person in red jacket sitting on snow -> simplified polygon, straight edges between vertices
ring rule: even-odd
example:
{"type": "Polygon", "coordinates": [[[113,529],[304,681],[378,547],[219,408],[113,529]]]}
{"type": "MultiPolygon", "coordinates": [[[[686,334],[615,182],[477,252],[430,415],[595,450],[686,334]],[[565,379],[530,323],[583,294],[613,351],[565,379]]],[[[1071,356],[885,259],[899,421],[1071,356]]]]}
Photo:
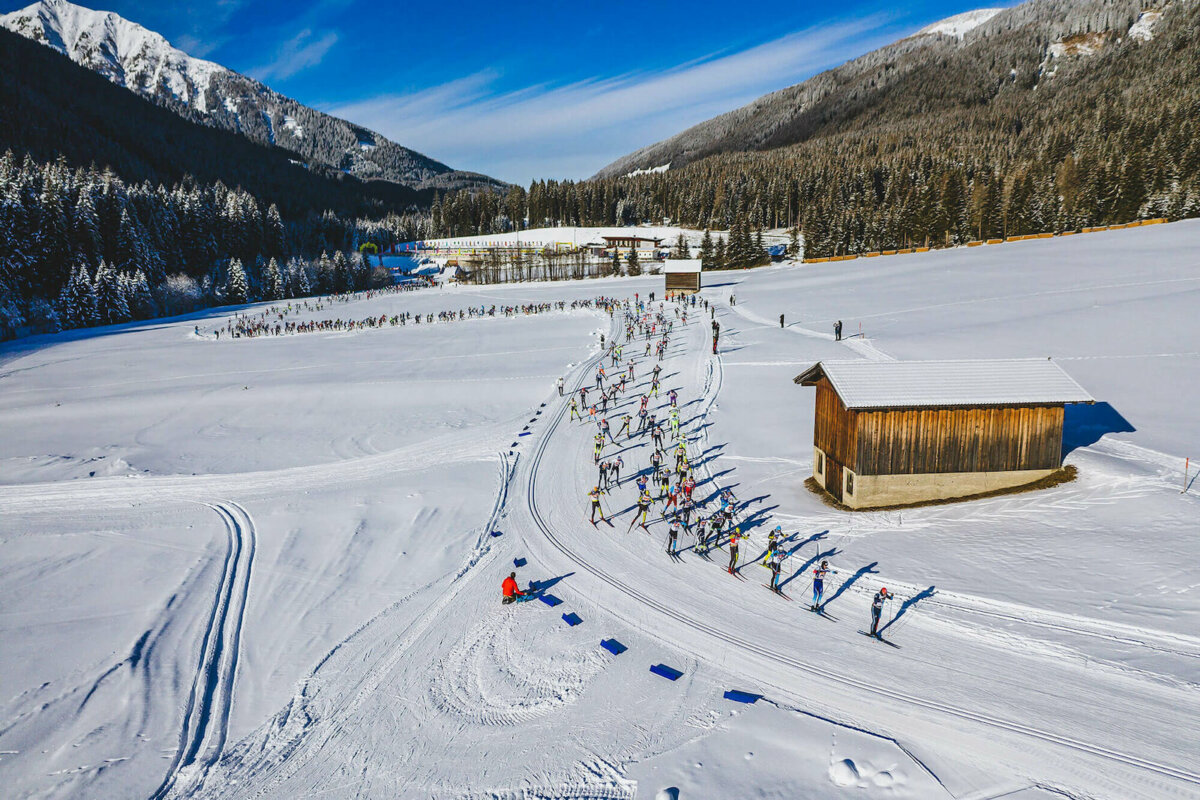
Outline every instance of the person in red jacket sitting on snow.
{"type": "Polygon", "coordinates": [[[524,593],[520,591],[516,579],[516,573],[512,572],[502,583],[503,604],[509,604],[515,602],[518,598],[525,597],[524,593]]]}

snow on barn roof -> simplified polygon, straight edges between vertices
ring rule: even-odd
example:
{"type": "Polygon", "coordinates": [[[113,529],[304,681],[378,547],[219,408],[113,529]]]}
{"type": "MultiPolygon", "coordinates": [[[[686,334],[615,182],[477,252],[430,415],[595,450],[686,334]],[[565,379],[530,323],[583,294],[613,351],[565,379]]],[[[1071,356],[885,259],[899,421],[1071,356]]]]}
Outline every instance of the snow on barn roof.
{"type": "Polygon", "coordinates": [[[700,273],[702,270],[702,263],[700,259],[668,259],[664,264],[662,272],[670,274],[675,273],[700,273]]]}
{"type": "Polygon", "coordinates": [[[815,385],[823,377],[827,377],[848,409],[962,406],[1027,405],[1094,402],[1094,398],[1056,363],[1048,359],[1010,359],[1003,360],[883,361],[856,360],[818,362],[796,378],[794,382],[806,386],[815,385]]]}

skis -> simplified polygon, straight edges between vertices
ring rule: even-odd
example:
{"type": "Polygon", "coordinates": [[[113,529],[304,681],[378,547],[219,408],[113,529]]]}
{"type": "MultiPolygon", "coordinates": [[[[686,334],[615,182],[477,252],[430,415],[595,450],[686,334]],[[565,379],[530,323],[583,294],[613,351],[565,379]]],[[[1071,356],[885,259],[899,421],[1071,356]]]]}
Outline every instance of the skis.
{"type": "Polygon", "coordinates": [[[817,614],[822,617],[831,621],[838,622],[837,618],[829,614],[825,611],[823,606],[814,607],[810,606],[809,611],[817,614]]]}
{"type": "Polygon", "coordinates": [[[768,584],[762,584],[763,587],[769,589],[773,593],[786,600],[791,601],[792,598],[781,590],[779,589],[770,587],[768,584]]]}
{"type": "Polygon", "coordinates": [[[742,581],[748,580],[743,576],[735,569],[727,569],[726,571],[732,576],[742,581]]]}
{"type": "Polygon", "coordinates": [[[872,634],[866,631],[859,630],[858,633],[872,639],[897,649],[901,649],[901,646],[889,640],[885,639],[880,634],[872,634]]]}

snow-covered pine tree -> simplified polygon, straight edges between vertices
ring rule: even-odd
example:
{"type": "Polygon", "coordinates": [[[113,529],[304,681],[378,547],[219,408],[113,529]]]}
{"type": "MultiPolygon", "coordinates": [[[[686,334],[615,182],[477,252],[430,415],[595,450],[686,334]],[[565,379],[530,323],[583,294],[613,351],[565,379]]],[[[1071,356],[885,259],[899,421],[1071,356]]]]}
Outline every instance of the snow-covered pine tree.
{"type": "Polygon", "coordinates": [[[262,296],[264,300],[279,300],[284,298],[285,294],[284,281],[276,257],[271,257],[265,267],[263,275],[262,296]]]}
{"type": "Polygon", "coordinates": [[[354,290],[354,281],[348,266],[348,262],[343,251],[339,250],[335,252],[332,263],[333,271],[333,291],[340,293],[354,290]]]}
{"type": "Polygon", "coordinates": [[[271,258],[284,258],[286,251],[285,228],[279,210],[275,204],[271,204],[268,208],[263,225],[263,252],[271,258]]]}
{"type": "Polygon", "coordinates": [[[97,312],[100,324],[113,324],[129,321],[130,315],[124,285],[120,275],[106,262],[102,260],[98,268],[94,282],[97,312]]]}
{"type": "Polygon", "coordinates": [[[224,298],[226,303],[233,304],[241,304],[247,302],[249,295],[248,279],[241,260],[235,257],[230,262],[227,272],[227,277],[224,289],[224,298]]]}
{"type": "Polygon", "coordinates": [[[65,327],[82,327],[92,324],[95,318],[95,295],[91,279],[84,265],[79,265],[72,273],[59,295],[59,316],[65,327]]]}
{"type": "Polygon", "coordinates": [[[703,235],[700,248],[700,257],[703,268],[712,268],[712,262],[714,254],[714,244],[710,230],[706,228],[703,235]]]}
{"type": "Polygon", "coordinates": [[[127,287],[127,294],[129,309],[134,319],[150,319],[157,315],[158,309],[146,275],[141,269],[128,278],[127,287]]]}
{"type": "Polygon", "coordinates": [[[686,239],[685,235],[681,232],[678,236],[677,240],[672,249],[670,255],[671,259],[690,259],[690,247],[686,239]]]}

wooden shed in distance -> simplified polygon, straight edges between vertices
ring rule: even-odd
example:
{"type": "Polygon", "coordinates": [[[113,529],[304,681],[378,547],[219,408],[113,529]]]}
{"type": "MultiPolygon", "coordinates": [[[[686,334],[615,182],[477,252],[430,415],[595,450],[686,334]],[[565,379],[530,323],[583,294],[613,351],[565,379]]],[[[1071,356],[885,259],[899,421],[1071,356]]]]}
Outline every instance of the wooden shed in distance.
{"type": "Polygon", "coordinates": [[[668,296],[675,294],[691,294],[698,293],[701,288],[702,263],[700,259],[669,259],[664,263],[663,272],[665,276],[665,291],[668,296]]]}
{"type": "Polygon", "coordinates": [[[1094,399],[1055,363],[1047,359],[924,361],[820,361],[793,380],[797,384],[816,387],[813,478],[835,500],[854,509],[886,507],[965,497],[1026,485],[1047,477],[1061,468],[1064,404],[1093,403],[1094,399]]]}

